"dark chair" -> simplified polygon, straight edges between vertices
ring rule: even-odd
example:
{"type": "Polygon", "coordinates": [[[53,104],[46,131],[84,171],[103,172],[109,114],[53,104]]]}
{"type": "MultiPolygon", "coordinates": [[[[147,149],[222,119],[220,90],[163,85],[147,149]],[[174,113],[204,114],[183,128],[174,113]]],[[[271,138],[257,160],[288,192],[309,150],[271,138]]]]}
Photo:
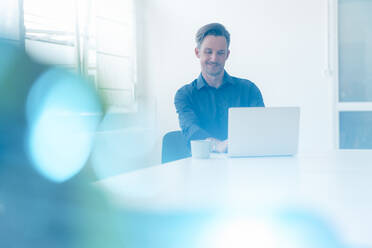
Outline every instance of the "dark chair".
{"type": "Polygon", "coordinates": [[[189,147],[186,139],[182,133],[181,131],[172,131],[165,134],[162,141],[162,163],[165,163],[189,157],[191,156],[190,148],[189,147]]]}

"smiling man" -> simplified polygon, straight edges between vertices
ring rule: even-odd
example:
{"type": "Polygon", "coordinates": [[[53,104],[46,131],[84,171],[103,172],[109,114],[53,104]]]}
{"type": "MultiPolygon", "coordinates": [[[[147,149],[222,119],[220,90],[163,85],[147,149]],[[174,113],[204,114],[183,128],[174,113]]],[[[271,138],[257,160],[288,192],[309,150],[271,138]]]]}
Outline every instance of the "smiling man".
{"type": "MultiPolygon", "coordinates": [[[[212,23],[204,26],[199,29],[196,35],[196,40],[197,46],[195,50],[196,57],[200,60],[201,68],[201,73],[197,79],[179,89],[175,96],[175,105],[178,115],[181,129],[188,142],[191,140],[208,139],[212,141],[212,150],[215,152],[227,152],[228,108],[233,107],[264,107],[263,99],[260,91],[255,84],[248,80],[230,76],[224,69],[225,63],[229,56],[230,35],[223,25],[218,23],[212,23]]],[[[249,128],[249,122],[246,127],[249,128]]]]}

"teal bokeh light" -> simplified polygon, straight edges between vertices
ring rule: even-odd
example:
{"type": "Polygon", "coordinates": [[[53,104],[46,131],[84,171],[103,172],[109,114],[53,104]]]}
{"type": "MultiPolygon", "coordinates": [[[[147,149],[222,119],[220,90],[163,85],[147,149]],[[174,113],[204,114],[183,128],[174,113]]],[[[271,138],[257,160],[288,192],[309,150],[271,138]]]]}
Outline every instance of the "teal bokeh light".
{"type": "Polygon", "coordinates": [[[92,86],[79,76],[57,68],[52,68],[41,75],[36,81],[30,91],[27,99],[26,114],[29,127],[28,146],[29,155],[34,166],[40,173],[55,182],[62,182],[70,178],[76,174],[82,169],[88,158],[91,150],[94,134],[102,113],[102,107],[98,95],[92,86]]]}
{"type": "Polygon", "coordinates": [[[288,208],[280,209],[271,216],[273,220],[273,225],[279,234],[280,240],[280,247],[307,248],[311,248],[315,247],[320,248],[346,248],[346,245],[341,241],[341,237],[337,234],[337,229],[333,226],[331,221],[315,212],[301,208],[291,207],[293,208],[288,208]]]}
{"type": "Polygon", "coordinates": [[[319,215],[315,212],[301,207],[285,207],[276,209],[263,209],[262,211],[242,212],[231,213],[227,212],[218,216],[207,225],[206,224],[205,230],[200,232],[200,241],[197,247],[210,248],[220,248],[224,247],[235,248],[249,247],[262,248],[343,248],[347,247],[342,241],[335,228],[330,221],[319,215]]]}

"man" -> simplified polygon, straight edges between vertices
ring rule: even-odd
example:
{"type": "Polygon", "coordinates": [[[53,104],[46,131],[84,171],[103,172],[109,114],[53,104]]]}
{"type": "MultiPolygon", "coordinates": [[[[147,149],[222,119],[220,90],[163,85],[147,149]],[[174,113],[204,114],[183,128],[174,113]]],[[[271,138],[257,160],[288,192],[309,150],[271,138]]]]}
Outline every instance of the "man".
{"type": "MultiPolygon", "coordinates": [[[[197,79],[179,89],[175,96],[175,106],[179,117],[180,127],[188,142],[191,140],[204,139],[210,140],[212,144],[212,151],[217,152],[227,152],[228,108],[233,107],[264,107],[264,104],[261,93],[255,84],[248,80],[230,76],[224,69],[225,63],[230,54],[229,46],[230,42],[230,35],[223,25],[216,23],[211,23],[200,28],[196,35],[196,44],[195,53],[201,64],[201,73],[197,79]]],[[[249,128],[248,122],[246,127],[249,128]]]]}

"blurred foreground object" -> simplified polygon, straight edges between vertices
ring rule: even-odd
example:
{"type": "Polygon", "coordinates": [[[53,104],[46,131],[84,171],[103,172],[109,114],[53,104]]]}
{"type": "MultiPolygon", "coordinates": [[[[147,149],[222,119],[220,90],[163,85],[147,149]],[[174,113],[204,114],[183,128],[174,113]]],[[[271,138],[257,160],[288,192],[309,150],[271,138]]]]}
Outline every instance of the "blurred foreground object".
{"type": "Polygon", "coordinates": [[[78,173],[82,169],[88,158],[92,145],[92,141],[97,127],[102,116],[103,108],[99,97],[92,85],[80,76],[58,68],[53,68],[33,62],[29,57],[16,47],[5,43],[0,43],[0,92],[0,159],[5,159],[10,156],[18,159],[30,161],[35,168],[43,175],[53,181],[60,182],[67,180],[78,173]]]}
{"type": "Polygon", "coordinates": [[[93,87],[79,76],[63,70],[36,63],[15,46],[0,42],[0,210],[0,247],[121,247],[122,243],[116,230],[117,226],[115,210],[107,204],[105,196],[90,186],[91,178],[82,170],[88,158],[94,133],[102,114],[102,104],[93,87]]]}

